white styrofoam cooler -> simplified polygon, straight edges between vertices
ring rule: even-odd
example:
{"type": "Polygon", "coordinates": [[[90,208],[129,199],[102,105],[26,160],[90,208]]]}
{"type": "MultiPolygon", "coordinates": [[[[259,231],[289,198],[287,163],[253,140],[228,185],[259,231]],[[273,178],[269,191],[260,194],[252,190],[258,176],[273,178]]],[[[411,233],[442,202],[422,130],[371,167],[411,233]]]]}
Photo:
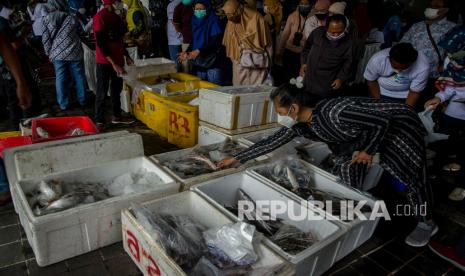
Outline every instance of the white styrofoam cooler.
{"type": "Polygon", "coordinates": [[[248,146],[252,145],[247,143],[246,144],[247,140],[242,139],[252,135],[264,135],[276,132],[280,128],[274,128],[256,131],[250,133],[246,133],[242,134],[232,135],[222,132],[220,128],[210,126],[200,125],[198,133],[198,145],[206,145],[210,144],[223,142],[228,139],[235,141],[239,141],[248,146]]]}
{"type": "Polygon", "coordinates": [[[200,120],[228,130],[232,130],[242,128],[273,123],[277,122],[277,116],[272,103],[269,98],[270,92],[276,88],[269,86],[236,86],[234,87],[220,87],[216,88],[200,89],[199,96],[200,101],[199,116],[200,120]]]}
{"type": "MultiPolygon", "coordinates": [[[[296,275],[320,275],[330,268],[337,260],[339,249],[343,242],[342,238],[346,230],[342,225],[336,222],[325,220],[320,216],[320,220],[310,220],[306,219],[295,221],[289,220],[288,213],[276,216],[295,226],[305,232],[310,231],[319,241],[294,256],[286,252],[267,238],[264,238],[265,243],[282,257],[292,264],[296,271],[296,275]]],[[[238,221],[238,217],[226,210],[223,206],[233,206],[237,204],[238,198],[238,189],[241,189],[251,196],[254,201],[265,200],[281,201],[285,203],[290,202],[294,203],[294,214],[298,215],[303,208],[313,213],[315,209],[313,209],[309,206],[303,206],[290,197],[286,194],[276,190],[263,182],[263,180],[247,173],[237,173],[209,181],[195,186],[193,190],[197,192],[222,211],[233,220],[238,221]]]]}
{"type": "MultiPolygon", "coordinates": [[[[342,221],[338,219],[339,222],[346,227],[347,233],[344,235],[343,242],[338,253],[337,260],[339,260],[353,251],[369,239],[371,238],[379,222],[379,218],[372,220],[362,220],[358,219],[350,221],[342,221]]],[[[321,174],[311,165],[302,160],[298,160],[307,168],[313,187],[319,190],[332,193],[343,198],[359,201],[365,200],[372,209],[376,200],[370,195],[339,183],[321,174]]],[[[315,207],[311,202],[309,202],[269,179],[268,179],[256,171],[264,167],[270,166],[270,164],[264,164],[247,169],[247,173],[255,176],[274,189],[285,194],[299,202],[315,207]]],[[[334,217],[328,213],[328,217],[334,217]]]]}
{"type": "Polygon", "coordinates": [[[134,80],[149,76],[153,76],[171,73],[177,73],[175,62],[165,58],[157,57],[159,58],[139,59],[134,60],[134,64],[129,66],[127,64],[124,69],[128,72],[122,78],[130,80],[128,79],[134,80]]]}
{"type": "MultiPolygon", "coordinates": [[[[130,208],[122,211],[122,218],[123,246],[125,250],[144,275],[186,275],[187,273],[180,267],[173,260],[162,248],[153,233],[149,233],[138,221],[132,213],[130,208]]],[[[208,228],[212,228],[234,222],[196,193],[192,191],[188,191],[175,195],[143,203],[142,205],[157,213],[167,213],[171,215],[184,215],[208,228]]],[[[256,268],[278,265],[285,263],[283,259],[262,243],[258,243],[255,248],[260,260],[252,266],[256,268]]],[[[286,270],[282,275],[292,275],[292,271],[286,270]]]]}
{"type": "MultiPolygon", "coordinates": [[[[307,160],[313,168],[315,170],[319,173],[329,178],[334,181],[340,181],[339,177],[323,169],[319,168],[319,165],[332,153],[327,144],[320,142],[315,142],[308,145],[299,148],[299,151],[303,152],[303,153],[312,160],[307,160]]],[[[378,183],[383,173],[381,165],[375,163],[370,165],[362,185],[362,190],[365,191],[369,190],[375,187],[378,183]]]]}
{"type": "MultiPolygon", "coordinates": [[[[165,162],[177,159],[190,154],[195,148],[187,148],[189,149],[184,149],[165,153],[154,155],[150,157],[156,164],[158,164],[181,184],[181,190],[184,191],[189,189],[193,185],[215,178],[241,171],[245,170],[248,167],[259,164],[257,162],[263,162],[269,158],[267,156],[260,157],[254,160],[251,160],[243,164],[238,167],[230,168],[216,171],[212,173],[201,175],[189,178],[183,178],[179,176],[169,168],[163,165],[165,162]]],[[[244,149],[247,147],[239,143],[244,149]]]]}
{"type": "Polygon", "coordinates": [[[45,266],[121,241],[121,222],[120,213],[122,209],[130,206],[131,202],[140,202],[173,194],[179,192],[179,185],[169,175],[143,155],[141,137],[136,134],[124,134],[115,136],[105,135],[100,140],[97,136],[90,140],[82,141],[76,140],[77,145],[73,148],[67,140],[52,142],[53,146],[42,144],[37,144],[11,151],[6,161],[9,179],[17,180],[10,183],[12,193],[15,199],[15,207],[19,215],[20,220],[36,258],[37,263],[41,266],[45,266]],[[27,194],[42,180],[61,180],[65,182],[76,182],[91,183],[110,180],[125,173],[137,171],[142,168],[155,173],[162,179],[163,183],[143,192],[114,197],[104,200],[41,216],[35,216],[28,202],[27,194]]]}

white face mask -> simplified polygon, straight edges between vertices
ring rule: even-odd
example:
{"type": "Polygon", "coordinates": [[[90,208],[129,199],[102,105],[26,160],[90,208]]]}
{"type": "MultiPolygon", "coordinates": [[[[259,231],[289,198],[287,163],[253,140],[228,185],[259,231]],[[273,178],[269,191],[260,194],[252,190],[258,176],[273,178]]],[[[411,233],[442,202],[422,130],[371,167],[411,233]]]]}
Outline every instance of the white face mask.
{"type": "Polygon", "coordinates": [[[434,18],[438,17],[439,11],[439,9],[437,9],[427,8],[424,12],[425,17],[428,19],[436,19],[434,18]]]}
{"type": "Polygon", "coordinates": [[[341,39],[345,36],[345,32],[341,33],[340,35],[336,36],[332,36],[331,34],[327,33],[326,34],[327,38],[331,41],[336,41],[341,39]]]}
{"type": "Polygon", "coordinates": [[[297,125],[297,121],[289,116],[290,112],[292,107],[290,107],[287,115],[286,116],[282,116],[278,114],[278,119],[277,119],[279,124],[288,128],[292,128],[296,123],[297,125]]]}

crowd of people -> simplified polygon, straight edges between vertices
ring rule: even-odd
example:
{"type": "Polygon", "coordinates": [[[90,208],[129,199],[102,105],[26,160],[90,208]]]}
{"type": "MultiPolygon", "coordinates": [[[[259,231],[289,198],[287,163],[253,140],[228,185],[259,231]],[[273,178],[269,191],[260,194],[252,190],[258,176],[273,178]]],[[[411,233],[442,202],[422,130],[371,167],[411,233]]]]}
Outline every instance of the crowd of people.
{"type": "MultiPolygon", "coordinates": [[[[462,1],[435,0],[419,1],[387,0],[383,1],[285,0],[173,0],[145,1],[145,7],[140,0],[104,0],[100,1],[68,0],[32,0],[14,9],[4,0],[0,3],[0,54],[3,58],[1,87],[7,103],[6,107],[13,122],[40,112],[40,95],[31,73],[32,65],[27,53],[28,47],[43,52],[55,70],[57,103],[62,111],[70,108],[70,91],[76,91],[78,105],[87,105],[87,89],[81,42],[96,40],[97,83],[94,120],[100,129],[105,125],[105,99],[109,89],[112,106],[112,123],[129,123],[133,121],[121,115],[120,100],[125,66],[134,63],[125,47],[136,46],[140,58],[165,56],[176,62],[178,71],[195,74],[202,79],[220,85],[256,85],[269,84],[279,87],[271,96],[285,128],[266,140],[237,155],[221,162],[221,167],[245,161],[275,149],[297,136],[303,136],[328,143],[334,151],[344,148],[338,156],[336,171],[345,184],[358,187],[366,165],[372,162],[373,155],[380,152],[382,168],[407,186],[407,198],[412,206],[431,201],[430,188],[426,176],[426,154],[423,138],[425,131],[416,113],[425,109],[436,109],[438,131],[450,135],[448,142],[438,147],[443,170],[460,173],[458,184],[465,181],[465,153],[460,144],[464,140],[465,124],[465,44],[464,5],[462,1]],[[365,83],[361,85],[354,80],[361,67],[365,83]],[[377,50],[369,53],[367,46],[377,50]],[[349,143],[351,147],[340,147],[349,143]]],[[[418,226],[406,240],[412,246],[423,246],[437,230],[429,210],[428,215],[418,218],[418,226]]],[[[454,195],[463,200],[465,190],[459,186],[454,195]]]]}

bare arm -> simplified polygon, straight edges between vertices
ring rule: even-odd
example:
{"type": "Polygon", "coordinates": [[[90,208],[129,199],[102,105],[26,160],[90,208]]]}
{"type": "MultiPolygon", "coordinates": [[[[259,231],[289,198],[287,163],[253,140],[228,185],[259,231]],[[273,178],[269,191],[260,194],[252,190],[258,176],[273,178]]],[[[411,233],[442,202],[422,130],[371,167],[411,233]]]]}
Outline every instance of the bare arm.
{"type": "Polygon", "coordinates": [[[367,82],[368,88],[373,98],[378,99],[380,99],[381,95],[380,91],[380,87],[378,81],[368,81],[367,79],[367,82]]]}
{"type": "Polygon", "coordinates": [[[407,104],[412,107],[414,107],[416,104],[420,96],[420,94],[421,93],[410,90],[407,97],[406,104],[407,104]]]}

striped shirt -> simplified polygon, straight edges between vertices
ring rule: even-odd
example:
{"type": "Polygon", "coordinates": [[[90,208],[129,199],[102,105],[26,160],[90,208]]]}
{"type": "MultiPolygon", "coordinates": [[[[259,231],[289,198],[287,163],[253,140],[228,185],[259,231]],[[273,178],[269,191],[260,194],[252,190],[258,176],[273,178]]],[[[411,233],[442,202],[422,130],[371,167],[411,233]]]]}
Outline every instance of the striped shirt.
{"type": "Polygon", "coordinates": [[[44,30],[42,37],[42,40],[45,52],[51,61],[60,60],[75,61],[83,58],[83,51],[79,34],[80,32],[80,25],[74,16],[70,15],[66,17],[61,26],[55,26],[51,24],[48,15],[43,18],[44,30]]]}

